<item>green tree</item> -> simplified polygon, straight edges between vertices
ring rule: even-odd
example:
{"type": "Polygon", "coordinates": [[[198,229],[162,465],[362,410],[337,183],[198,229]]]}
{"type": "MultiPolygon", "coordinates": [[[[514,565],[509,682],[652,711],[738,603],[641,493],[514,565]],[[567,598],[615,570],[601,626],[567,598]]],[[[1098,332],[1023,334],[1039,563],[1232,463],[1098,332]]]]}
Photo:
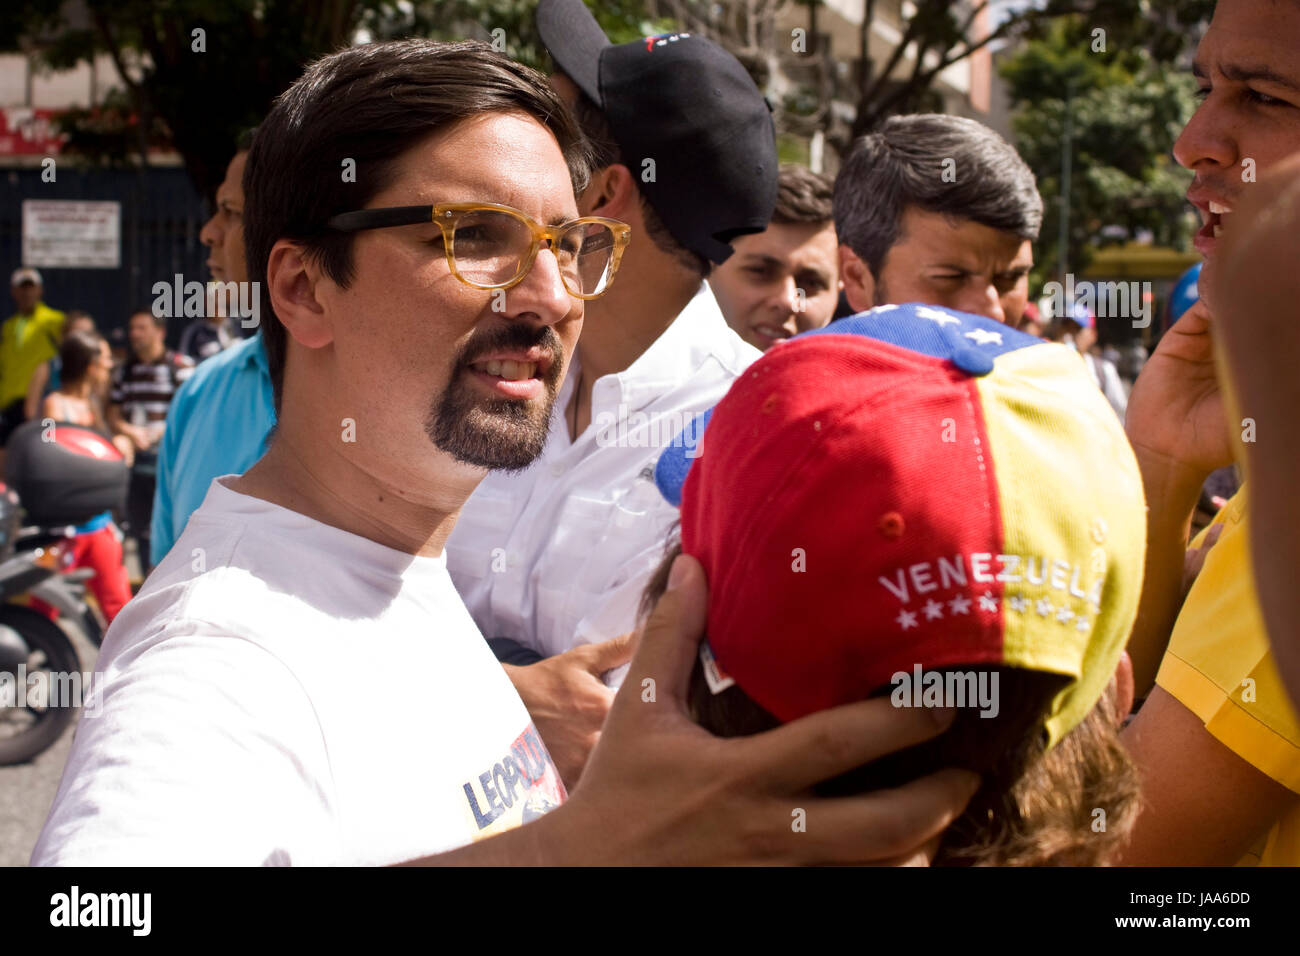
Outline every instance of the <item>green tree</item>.
{"type": "MultiPolygon", "coordinates": [[[[112,58],[123,92],[90,110],[71,111],[64,119],[69,151],[97,161],[124,162],[134,158],[147,165],[149,149],[168,145],[179,153],[195,186],[204,195],[213,195],[240,133],[261,121],[274,101],[312,59],[357,41],[412,36],[499,41],[505,52],[530,65],[545,66],[545,57],[534,28],[535,0],[199,0],[86,0],[80,5],[57,0],[5,0],[0,5],[0,49],[24,51],[43,67],[64,70],[104,52],[112,58]]],[[[588,0],[605,30],[617,40],[634,38],[654,25],[644,20],[643,3],[632,0],[588,0]]]]}
{"type": "MultiPolygon", "coordinates": [[[[420,0],[403,13],[390,11],[387,19],[376,17],[374,22],[382,24],[381,32],[387,35],[416,35],[448,40],[471,38],[492,42],[514,59],[540,70],[547,71],[552,66],[535,27],[536,0],[420,0]]],[[[648,16],[646,0],[584,0],[613,44],[628,42],[649,34],[668,31],[671,26],[670,22],[648,16]]]]}
{"type": "Polygon", "coordinates": [[[1112,46],[1146,50],[1156,62],[1168,63],[1183,53],[1193,25],[1208,19],[1214,0],[1039,0],[1011,4],[985,0],[917,0],[905,6],[891,0],[861,0],[856,56],[850,64],[833,62],[828,48],[817,46],[816,37],[826,29],[825,0],[645,0],[648,11],[681,29],[709,36],[734,53],[772,96],[778,132],[806,137],[822,131],[831,145],[841,150],[893,114],[930,111],[941,107],[933,88],[941,72],[977,52],[1018,40],[1042,38],[1061,17],[1075,16],[1090,34],[1098,30],[1112,39],[1112,46]],[[807,33],[802,45],[776,29],[777,20],[798,7],[807,33]],[[871,36],[880,37],[881,27],[898,32],[898,39],[882,57],[871,57],[871,36]]]}
{"type": "Polygon", "coordinates": [[[1187,71],[1164,66],[1144,47],[1128,45],[1099,50],[1087,21],[1074,18],[1057,22],[1040,39],[1031,41],[1001,66],[1014,110],[1013,128],[1018,151],[1034,171],[1046,207],[1035,276],[1060,276],[1058,240],[1062,211],[1063,151],[1070,148],[1071,160],[1067,254],[1069,270],[1077,274],[1087,267],[1093,253],[1106,241],[1122,241],[1148,231],[1158,244],[1186,249],[1193,229],[1183,196],[1192,176],[1172,159],[1172,146],[1195,108],[1195,82],[1187,71]]]}

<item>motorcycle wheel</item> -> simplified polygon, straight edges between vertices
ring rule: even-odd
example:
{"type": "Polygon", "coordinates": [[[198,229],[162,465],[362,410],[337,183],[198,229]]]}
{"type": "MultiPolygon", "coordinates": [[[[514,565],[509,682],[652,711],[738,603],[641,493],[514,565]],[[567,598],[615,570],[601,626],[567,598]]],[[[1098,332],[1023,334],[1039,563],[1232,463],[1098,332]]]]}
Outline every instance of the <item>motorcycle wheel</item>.
{"type": "MultiPolygon", "coordinates": [[[[17,673],[6,670],[10,677],[0,685],[0,716],[0,765],[9,765],[28,761],[51,746],[61,735],[76,714],[80,702],[49,699],[48,690],[56,685],[46,677],[47,699],[34,702],[26,699],[22,708],[18,707],[17,693],[22,692],[28,697],[27,688],[17,688],[17,673]]],[[[0,627],[12,628],[30,648],[26,668],[30,688],[30,675],[40,672],[70,674],[80,670],[80,662],[76,650],[64,632],[44,615],[25,607],[8,603],[0,605],[0,627]]]]}

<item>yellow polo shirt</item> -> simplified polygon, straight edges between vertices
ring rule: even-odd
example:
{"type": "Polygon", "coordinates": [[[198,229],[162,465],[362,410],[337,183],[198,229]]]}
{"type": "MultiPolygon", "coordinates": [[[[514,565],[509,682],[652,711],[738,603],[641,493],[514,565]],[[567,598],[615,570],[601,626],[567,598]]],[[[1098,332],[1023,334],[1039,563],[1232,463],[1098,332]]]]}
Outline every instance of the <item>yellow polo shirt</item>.
{"type": "Polygon", "coordinates": [[[37,367],[56,356],[64,322],[64,313],[50,308],[39,302],[30,316],[12,315],[0,328],[0,409],[7,407],[14,401],[25,398],[30,380],[37,367]]]}
{"type": "MultiPolygon", "coordinates": [[[[1244,485],[1211,523],[1224,525],[1217,543],[1211,548],[1179,614],[1156,683],[1196,714],[1211,735],[1262,773],[1300,795],[1300,723],[1275,666],[1255,592],[1249,554],[1246,508],[1246,489],[1244,485]]],[[[1300,865],[1300,808],[1298,804],[1276,822],[1261,845],[1240,863],[1267,865],[1300,865]]],[[[1198,545],[1208,529],[1193,542],[1198,545]]]]}

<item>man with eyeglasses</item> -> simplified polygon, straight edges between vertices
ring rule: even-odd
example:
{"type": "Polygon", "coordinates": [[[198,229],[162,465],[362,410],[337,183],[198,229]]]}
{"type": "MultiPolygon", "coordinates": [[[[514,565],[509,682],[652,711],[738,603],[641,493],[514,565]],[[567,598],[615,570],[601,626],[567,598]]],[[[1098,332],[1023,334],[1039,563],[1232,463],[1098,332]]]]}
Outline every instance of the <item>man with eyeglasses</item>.
{"type": "Polygon", "coordinates": [[[636,684],[615,703],[603,742],[570,800],[533,721],[452,587],[441,550],[465,500],[488,470],[525,467],[538,453],[590,299],[610,288],[629,230],[604,216],[580,217],[575,197],[589,172],[585,147],[568,113],[541,77],[481,44],[412,40],[355,47],[317,61],[279,100],[257,135],[247,161],[245,238],[250,279],[261,284],[264,341],[279,421],[267,454],[244,475],[218,478],[177,543],[106,635],[91,699],[98,715],[81,723],[34,864],[388,864],[449,852],[435,863],[853,861],[909,859],[959,813],[978,782],[962,771],[945,771],[896,791],[843,800],[811,798],[811,784],[942,731],[944,719],[871,700],[741,740],[716,740],[689,722],[683,695],[706,610],[699,565],[683,558],[632,667],[636,684]],[[788,822],[796,802],[818,826],[795,833],[788,822]],[[355,183],[339,176],[347,159],[355,165],[355,183]]]}

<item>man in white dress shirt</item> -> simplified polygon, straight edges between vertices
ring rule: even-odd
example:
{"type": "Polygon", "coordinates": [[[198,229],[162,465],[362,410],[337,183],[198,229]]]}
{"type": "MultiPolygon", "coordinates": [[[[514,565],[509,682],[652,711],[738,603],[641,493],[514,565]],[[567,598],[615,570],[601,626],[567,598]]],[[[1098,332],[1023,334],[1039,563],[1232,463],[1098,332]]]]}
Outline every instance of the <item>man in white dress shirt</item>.
{"type": "Polygon", "coordinates": [[[634,629],[637,603],[677,513],[659,497],[651,477],[658,452],[701,412],[718,402],[731,383],[760,353],[730,330],[704,277],[731,254],[730,239],[766,229],[776,200],[778,168],[771,112],[749,75],[732,55],[701,37],[681,32],[612,46],[580,0],[542,0],[537,12],[539,32],[557,66],[552,82],[595,147],[597,170],[578,203],[582,215],[606,216],[631,224],[633,236],[610,294],[590,303],[572,366],[554,407],[548,442],[539,459],[525,471],[490,475],[470,498],[447,545],[450,574],[475,620],[503,661],[568,784],[575,783],[595,741],[631,648],[624,636],[634,629]]]}

